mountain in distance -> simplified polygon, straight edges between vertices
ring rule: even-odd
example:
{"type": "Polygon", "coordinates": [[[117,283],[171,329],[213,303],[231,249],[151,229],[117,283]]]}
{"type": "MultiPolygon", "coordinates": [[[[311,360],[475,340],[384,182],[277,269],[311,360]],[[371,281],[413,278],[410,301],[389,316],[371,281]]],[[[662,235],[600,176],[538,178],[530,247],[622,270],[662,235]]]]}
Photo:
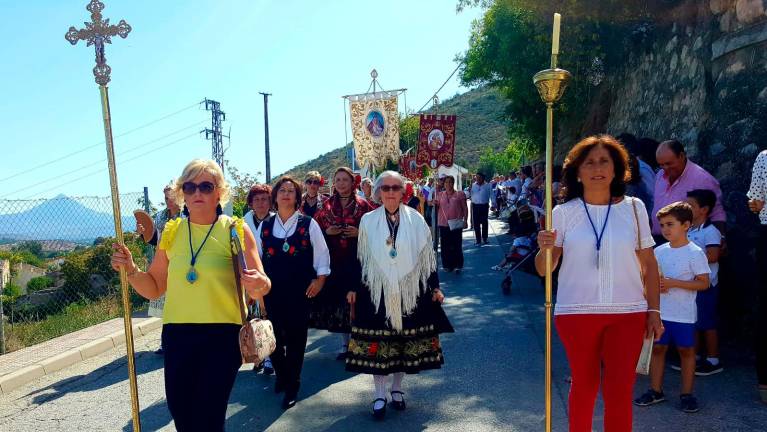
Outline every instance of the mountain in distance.
{"type": "MultiPolygon", "coordinates": [[[[87,207],[77,200],[60,194],[54,198],[46,200],[31,208],[19,212],[0,214],[0,238],[7,240],[35,240],[39,241],[52,240],[60,240],[78,243],[89,244],[99,237],[114,236],[114,220],[111,213],[97,211],[87,207]]],[[[131,216],[123,216],[121,219],[123,231],[135,230],[135,219],[131,216]]]]}
{"type": "MultiPolygon", "coordinates": [[[[472,170],[477,167],[481,153],[488,147],[498,151],[504,149],[508,144],[508,123],[505,117],[505,109],[508,103],[503,97],[498,90],[488,87],[480,87],[468,91],[441,102],[438,110],[440,114],[452,114],[457,115],[457,124],[456,149],[455,160],[457,164],[472,170]]],[[[330,178],[337,167],[350,165],[348,154],[352,145],[348,144],[292,168],[285,173],[301,180],[308,171],[317,170],[326,178],[330,178]]],[[[425,113],[432,113],[432,110],[426,110],[425,113]]]]}

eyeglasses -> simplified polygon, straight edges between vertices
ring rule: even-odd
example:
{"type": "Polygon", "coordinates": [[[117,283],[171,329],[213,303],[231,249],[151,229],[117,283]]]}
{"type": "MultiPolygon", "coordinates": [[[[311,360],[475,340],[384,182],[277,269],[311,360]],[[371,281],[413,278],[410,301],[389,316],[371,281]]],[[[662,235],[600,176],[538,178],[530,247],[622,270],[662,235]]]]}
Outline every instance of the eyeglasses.
{"type": "Polygon", "coordinates": [[[316,180],[310,179],[305,181],[305,184],[310,185],[321,185],[321,180],[316,180]]]}
{"type": "Polygon", "coordinates": [[[203,194],[211,194],[214,190],[216,186],[212,182],[205,181],[198,184],[191,182],[186,182],[182,184],[182,189],[183,193],[187,195],[191,195],[195,193],[198,189],[203,194]]]}
{"type": "Polygon", "coordinates": [[[381,185],[380,188],[382,192],[398,192],[402,190],[402,186],[400,185],[381,185]]]}

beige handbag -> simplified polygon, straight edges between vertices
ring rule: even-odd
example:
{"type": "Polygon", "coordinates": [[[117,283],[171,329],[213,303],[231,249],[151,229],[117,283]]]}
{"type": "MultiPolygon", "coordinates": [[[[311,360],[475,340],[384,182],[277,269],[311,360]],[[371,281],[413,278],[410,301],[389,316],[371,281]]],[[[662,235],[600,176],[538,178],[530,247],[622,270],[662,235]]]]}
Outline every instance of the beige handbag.
{"type": "Polygon", "coordinates": [[[243,363],[250,363],[259,364],[276,350],[276,340],[272,323],[266,317],[266,311],[263,305],[256,304],[256,317],[249,320],[246,313],[247,309],[244,304],[240,273],[242,269],[246,268],[242,247],[234,226],[230,230],[230,239],[234,253],[232,259],[237,289],[237,294],[242,322],[242,326],[239,333],[239,344],[243,363]]]}

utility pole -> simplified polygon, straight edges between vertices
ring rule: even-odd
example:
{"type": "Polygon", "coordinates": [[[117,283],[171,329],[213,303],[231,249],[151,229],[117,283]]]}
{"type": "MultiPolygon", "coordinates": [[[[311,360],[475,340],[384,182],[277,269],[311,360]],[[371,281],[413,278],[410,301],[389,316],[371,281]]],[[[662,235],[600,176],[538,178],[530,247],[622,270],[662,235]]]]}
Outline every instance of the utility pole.
{"type": "Polygon", "coordinates": [[[224,151],[222,142],[223,134],[221,128],[222,121],[225,121],[225,113],[220,110],[220,103],[206,98],[204,101],[206,111],[211,111],[212,122],[210,130],[207,128],[200,132],[205,134],[205,138],[211,140],[212,146],[212,157],[219,165],[224,172],[224,151]]]}
{"type": "Polygon", "coordinates": [[[267,184],[271,182],[270,157],[269,134],[268,107],[268,98],[272,94],[264,92],[258,92],[264,96],[264,112],[265,134],[265,168],[266,182],[267,184]]]}

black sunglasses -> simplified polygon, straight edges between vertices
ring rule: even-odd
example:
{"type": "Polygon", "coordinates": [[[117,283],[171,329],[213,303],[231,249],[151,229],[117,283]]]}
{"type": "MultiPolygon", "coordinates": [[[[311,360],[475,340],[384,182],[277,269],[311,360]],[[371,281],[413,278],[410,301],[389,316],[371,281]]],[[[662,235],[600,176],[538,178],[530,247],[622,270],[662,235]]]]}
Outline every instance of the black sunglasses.
{"type": "Polygon", "coordinates": [[[321,185],[321,180],[314,180],[310,179],[305,181],[305,184],[310,185],[321,185]]]}
{"type": "Polygon", "coordinates": [[[402,190],[402,186],[398,185],[381,185],[380,188],[382,192],[398,192],[402,190]]]}
{"type": "Polygon", "coordinates": [[[186,182],[182,184],[182,189],[183,193],[187,195],[191,195],[195,193],[198,189],[203,194],[209,194],[214,191],[216,186],[212,183],[205,180],[203,183],[197,184],[193,182],[186,182]]]}

